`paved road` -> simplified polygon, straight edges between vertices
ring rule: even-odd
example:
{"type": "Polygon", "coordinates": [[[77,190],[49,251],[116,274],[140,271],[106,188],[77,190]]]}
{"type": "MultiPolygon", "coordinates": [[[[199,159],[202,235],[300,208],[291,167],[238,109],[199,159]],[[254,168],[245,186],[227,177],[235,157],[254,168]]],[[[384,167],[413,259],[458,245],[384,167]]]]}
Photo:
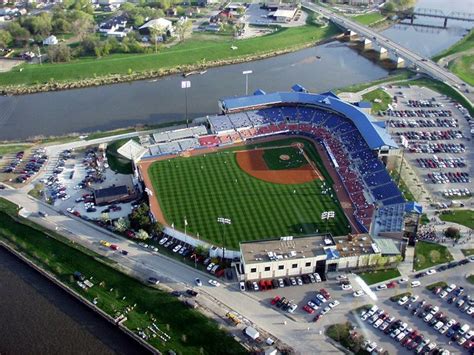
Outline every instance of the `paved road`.
{"type": "Polygon", "coordinates": [[[474,100],[474,88],[467,84],[451,72],[432,61],[420,55],[415,53],[372,29],[358,23],[341,15],[335,14],[326,8],[307,2],[303,2],[303,6],[313,11],[320,13],[335,23],[349,30],[351,30],[373,41],[377,42],[382,46],[388,49],[414,64],[422,71],[437,79],[450,85],[456,88],[463,88],[464,86],[469,89],[469,93],[460,93],[467,97],[472,103],[474,100]]]}
{"type": "Polygon", "coordinates": [[[217,288],[207,285],[208,275],[167,257],[140,247],[136,244],[118,236],[111,236],[105,231],[99,230],[84,222],[58,213],[53,209],[41,203],[20,191],[7,189],[0,191],[0,196],[5,198],[23,207],[31,213],[30,219],[52,229],[96,252],[115,260],[126,269],[132,269],[134,276],[145,279],[151,276],[156,276],[164,283],[175,289],[180,289],[194,285],[194,279],[200,277],[204,284],[199,292],[208,294],[220,302],[224,307],[237,312],[250,321],[292,347],[299,353],[312,353],[315,349],[314,344],[318,342],[318,348],[329,353],[338,353],[340,352],[329,343],[324,341],[325,336],[320,334],[311,323],[309,332],[307,323],[294,321],[279,312],[266,306],[262,307],[261,302],[253,293],[240,292],[236,283],[223,285],[217,288]],[[107,240],[130,252],[126,257],[100,245],[99,239],[107,240]],[[39,210],[47,212],[49,217],[45,218],[35,217],[39,210]]]}

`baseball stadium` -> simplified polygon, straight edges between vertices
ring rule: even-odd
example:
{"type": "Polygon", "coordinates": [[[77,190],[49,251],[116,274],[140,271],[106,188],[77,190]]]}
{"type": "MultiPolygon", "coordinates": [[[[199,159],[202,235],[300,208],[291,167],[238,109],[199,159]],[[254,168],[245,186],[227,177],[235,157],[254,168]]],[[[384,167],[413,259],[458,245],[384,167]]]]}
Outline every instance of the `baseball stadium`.
{"type": "Polygon", "coordinates": [[[220,113],[197,120],[192,126],[153,134],[152,140],[137,160],[138,173],[146,188],[153,217],[163,225],[214,245],[238,249],[239,243],[288,236],[299,236],[329,232],[334,235],[392,232],[401,231],[404,199],[385,168],[396,160],[400,153],[398,146],[387,133],[382,125],[365,112],[363,103],[347,103],[332,93],[312,94],[298,84],[289,92],[266,93],[260,90],[249,96],[228,98],[219,100],[220,113]],[[218,223],[218,219],[225,219],[227,224],[218,223]]]}

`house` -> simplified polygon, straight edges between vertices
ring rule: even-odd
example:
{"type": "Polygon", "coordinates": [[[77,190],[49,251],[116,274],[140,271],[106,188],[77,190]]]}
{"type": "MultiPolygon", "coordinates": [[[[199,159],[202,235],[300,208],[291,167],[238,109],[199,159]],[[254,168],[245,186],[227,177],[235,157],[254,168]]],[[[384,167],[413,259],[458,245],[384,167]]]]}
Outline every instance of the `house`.
{"type": "Polygon", "coordinates": [[[115,203],[127,202],[133,200],[136,196],[136,192],[128,187],[127,185],[122,185],[120,186],[113,186],[106,188],[94,190],[93,192],[95,203],[98,206],[110,204],[115,203]]]}
{"type": "Polygon", "coordinates": [[[174,17],[178,15],[177,9],[175,8],[170,8],[165,11],[166,16],[170,17],[174,17]]]}
{"type": "Polygon", "coordinates": [[[150,28],[161,28],[165,30],[166,32],[165,36],[172,36],[174,31],[174,29],[171,21],[168,20],[163,18],[159,18],[157,19],[153,19],[147,22],[139,28],[139,33],[142,35],[150,35],[150,28]]]}
{"type": "Polygon", "coordinates": [[[59,42],[55,35],[50,35],[50,36],[46,38],[42,41],[43,45],[47,46],[51,45],[55,45],[59,42]]]}
{"type": "Polygon", "coordinates": [[[106,21],[101,23],[98,30],[101,33],[107,34],[107,33],[116,31],[120,28],[125,28],[127,25],[128,19],[129,18],[123,15],[119,15],[121,16],[116,16],[106,21]]]}
{"type": "Polygon", "coordinates": [[[297,11],[297,7],[285,7],[281,6],[275,11],[270,13],[269,16],[275,20],[275,21],[280,23],[289,22],[295,17],[297,11]]]}
{"type": "Polygon", "coordinates": [[[198,6],[203,7],[205,7],[209,5],[216,4],[220,1],[216,0],[198,0],[198,6]]]}

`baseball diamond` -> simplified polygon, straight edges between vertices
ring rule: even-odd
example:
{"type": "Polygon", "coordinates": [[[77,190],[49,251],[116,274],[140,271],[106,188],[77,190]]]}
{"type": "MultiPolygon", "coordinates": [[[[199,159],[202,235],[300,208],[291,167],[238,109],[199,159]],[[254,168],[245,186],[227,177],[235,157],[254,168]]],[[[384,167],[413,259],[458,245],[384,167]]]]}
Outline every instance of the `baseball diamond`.
{"type": "Polygon", "coordinates": [[[184,217],[187,221],[187,231],[215,244],[222,245],[223,229],[216,221],[220,215],[232,219],[232,224],[225,227],[225,247],[238,248],[239,242],[286,235],[300,235],[328,230],[336,235],[341,235],[350,231],[349,223],[331,187],[332,180],[325,168],[319,155],[312,142],[303,138],[292,138],[277,136],[270,140],[219,150],[209,153],[187,157],[176,157],[153,162],[148,168],[148,174],[154,190],[153,199],[157,200],[162,213],[163,223],[184,231],[184,217]],[[328,210],[336,210],[336,218],[327,223],[321,220],[321,213],[328,210]],[[289,160],[280,160],[281,155],[289,155],[289,160]]]}

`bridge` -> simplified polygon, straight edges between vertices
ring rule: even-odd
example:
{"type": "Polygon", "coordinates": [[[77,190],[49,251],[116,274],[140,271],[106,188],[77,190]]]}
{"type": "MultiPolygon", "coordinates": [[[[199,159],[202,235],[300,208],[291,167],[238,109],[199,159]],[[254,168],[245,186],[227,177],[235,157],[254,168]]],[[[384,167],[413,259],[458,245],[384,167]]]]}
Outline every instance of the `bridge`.
{"type": "Polygon", "coordinates": [[[440,66],[429,59],[415,53],[372,29],[358,23],[341,15],[334,13],[326,8],[307,2],[303,2],[302,6],[310,10],[322,15],[340,27],[356,33],[362,38],[377,44],[385,51],[389,50],[399,57],[412,64],[416,67],[418,72],[424,73],[457,89],[459,93],[467,98],[470,102],[474,102],[474,89],[448,70],[440,66]],[[468,89],[468,93],[461,92],[464,88],[468,89]]]}
{"type": "Polygon", "coordinates": [[[470,13],[464,12],[453,11],[447,14],[446,14],[441,10],[437,9],[423,8],[417,8],[411,12],[409,16],[412,25],[416,15],[417,16],[426,17],[439,18],[444,19],[444,28],[446,28],[449,19],[460,21],[474,22],[474,13],[470,13]]]}

